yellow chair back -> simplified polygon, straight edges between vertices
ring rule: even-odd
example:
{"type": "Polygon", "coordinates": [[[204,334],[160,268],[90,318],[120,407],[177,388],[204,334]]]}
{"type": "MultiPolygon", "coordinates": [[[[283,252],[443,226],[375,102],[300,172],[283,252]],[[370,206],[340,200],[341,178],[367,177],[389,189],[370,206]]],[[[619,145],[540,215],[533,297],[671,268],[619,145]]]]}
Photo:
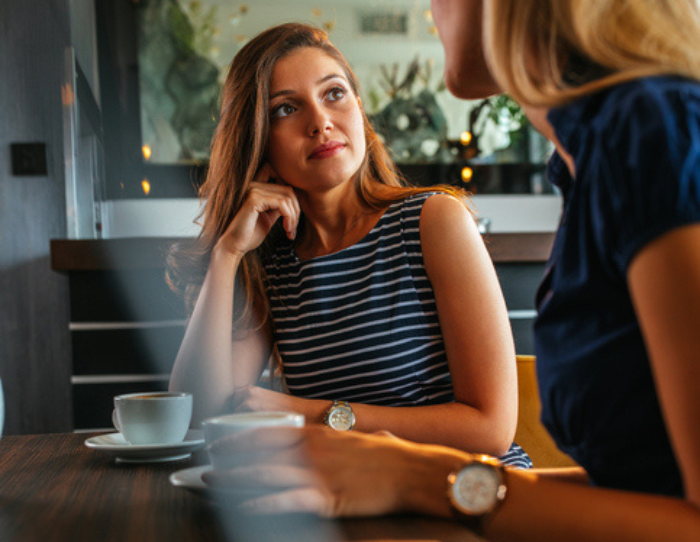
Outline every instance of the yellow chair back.
{"type": "Polygon", "coordinates": [[[518,355],[516,359],[517,363],[519,396],[519,412],[515,440],[530,456],[535,468],[567,467],[577,465],[575,461],[559,450],[540,420],[541,406],[538,391],[535,369],[535,356],[518,355]]]}

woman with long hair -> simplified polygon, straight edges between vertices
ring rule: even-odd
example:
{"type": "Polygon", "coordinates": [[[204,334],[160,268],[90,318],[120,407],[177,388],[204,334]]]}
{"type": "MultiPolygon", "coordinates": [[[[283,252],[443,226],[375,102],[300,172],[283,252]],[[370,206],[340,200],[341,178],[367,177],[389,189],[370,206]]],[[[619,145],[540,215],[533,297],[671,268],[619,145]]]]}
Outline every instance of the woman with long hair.
{"type": "Polygon", "coordinates": [[[195,420],[228,411],[282,410],[303,413],[308,423],[325,423],[336,429],[386,430],[415,441],[450,445],[465,450],[491,453],[514,465],[531,466],[526,454],[512,442],[518,412],[514,348],[503,298],[491,263],[460,190],[451,187],[407,188],[363,111],[354,74],[322,30],[292,22],[272,28],[251,40],[234,58],[224,86],[220,121],[213,140],[209,172],[200,192],[205,203],[200,237],[186,246],[175,247],[170,258],[170,283],[184,292],[192,313],[172,374],[171,388],[195,393],[195,420]],[[289,394],[257,385],[269,358],[276,359],[289,394]]]}
{"type": "MultiPolygon", "coordinates": [[[[288,464],[312,469],[315,478],[297,476],[298,482],[276,494],[247,503],[258,512],[309,508],[328,515],[364,515],[410,510],[444,516],[453,514],[494,541],[697,541],[700,536],[700,362],[700,4],[695,0],[482,0],[468,0],[433,0],[433,15],[446,51],[446,83],[456,96],[472,95],[467,65],[472,35],[483,30],[483,47],[494,82],[520,102],[531,122],[556,145],[548,173],[564,197],[563,214],[544,279],[538,293],[535,344],[542,419],[559,446],[580,464],[580,468],[520,472],[502,467],[496,460],[447,448],[426,447],[382,435],[327,435],[314,430],[283,432],[273,442],[264,431],[221,442],[212,452],[279,449],[292,452],[305,451],[306,466],[294,453],[276,455],[278,473],[288,464]]],[[[210,473],[209,483],[234,483],[252,472],[244,469],[237,473],[210,473]]]]}

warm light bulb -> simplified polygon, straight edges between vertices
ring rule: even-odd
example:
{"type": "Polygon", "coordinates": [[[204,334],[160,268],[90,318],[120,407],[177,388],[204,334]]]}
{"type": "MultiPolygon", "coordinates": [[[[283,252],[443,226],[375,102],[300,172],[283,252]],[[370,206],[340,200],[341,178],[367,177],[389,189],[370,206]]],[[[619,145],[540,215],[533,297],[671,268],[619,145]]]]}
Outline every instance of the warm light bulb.
{"type": "Polygon", "coordinates": [[[145,194],[148,195],[149,195],[151,188],[151,186],[148,180],[146,179],[144,179],[141,184],[142,184],[142,188],[145,194]]]}
{"type": "Polygon", "coordinates": [[[72,106],[75,102],[75,95],[72,88],[70,84],[67,83],[62,86],[61,90],[62,96],[62,102],[64,106],[72,106]]]}
{"type": "Polygon", "coordinates": [[[471,132],[467,131],[465,131],[461,133],[460,137],[460,141],[463,146],[465,146],[469,145],[472,140],[472,136],[471,132]]]}
{"type": "Polygon", "coordinates": [[[145,160],[148,161],[152,155],[152,151],[149,145],[146,145],[142,146],[142,152],[145,160]]]}
{"type": "Polygon", "coordinates": [[[468,167],[464,167],[461,171],[461,175],[462,181],[466,183],[470,182],[473,176],[473,172],[472,168],[468,167]]]}

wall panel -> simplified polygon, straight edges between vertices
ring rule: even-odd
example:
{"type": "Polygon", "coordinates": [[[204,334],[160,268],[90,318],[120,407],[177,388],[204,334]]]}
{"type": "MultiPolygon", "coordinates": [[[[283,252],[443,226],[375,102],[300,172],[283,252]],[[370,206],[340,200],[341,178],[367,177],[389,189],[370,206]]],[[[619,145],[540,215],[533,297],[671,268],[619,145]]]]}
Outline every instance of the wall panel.
{"type": "Polygon", "coordinates": [[[65,48],[70,44],[70,30],[68,0],[1,0],[0,5],[0,178],[0,319],[0,374],[5,392],[6,412],[5,434],[63,431],[71,426],[70,376],[70,346],[67,278],[51,270],[49,259],[50,238],[65,236],[65,190],[64,185],[62,91],[65,48]],[[41,142],[46,144],[48,174],[35,176],[13,176],[11,167],[10,144],[18,142],[41,142]]]}

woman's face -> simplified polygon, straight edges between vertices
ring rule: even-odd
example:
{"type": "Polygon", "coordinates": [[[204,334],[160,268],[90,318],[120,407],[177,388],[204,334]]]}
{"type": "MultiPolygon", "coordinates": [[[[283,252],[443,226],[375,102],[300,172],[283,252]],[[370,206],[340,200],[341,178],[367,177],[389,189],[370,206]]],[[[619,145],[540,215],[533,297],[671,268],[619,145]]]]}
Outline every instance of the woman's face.
{"type": "Polygon", "coordinates": [[[305,47],[294,51],[277,62],[271,75],[269,112],[270,118],[269,163],[284,182],[302,191],[328,191],[352,179],[362,164],[366,150],[363,121],[358,98],[353,92],[341,65],[319,48],[305,47]]]}
{"type": "Polygon", "coordinates": [[[500,92],[489,71],[484,57],[482,45],[482,11],[484,0],[431,0],[432,16],[445,51],[445,80],[447,87],[454,96],[465,99],[483,98],[500,92]]]}

